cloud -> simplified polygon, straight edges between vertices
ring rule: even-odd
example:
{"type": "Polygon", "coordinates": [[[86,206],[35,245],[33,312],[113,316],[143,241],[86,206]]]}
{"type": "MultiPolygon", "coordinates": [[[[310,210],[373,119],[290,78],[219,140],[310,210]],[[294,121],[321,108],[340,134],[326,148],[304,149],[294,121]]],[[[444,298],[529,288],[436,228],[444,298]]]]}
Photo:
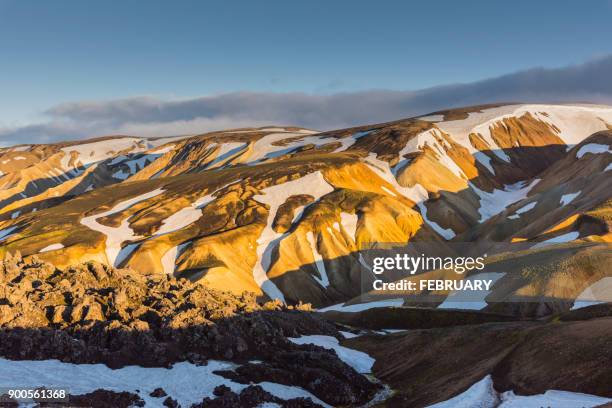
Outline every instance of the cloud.
{"type": "Polygon", "coordinates": [[[295,125],[314,129],[325,130],[400,119],[452,107],[498,102],[569,102],[578,101],[602,103],[612,103],[612,54],[583,64],[553,69],[537,68],[471,83],[442,86],[415,91],[374,90],[349,93],[326,94],[239,92],[179,100],[167,100],[151,97],[137,97],[106,101],[82,101],[57,105],[46,111],[48,122],[18,128],[0,129],[0,144],[21,143],[38,143],[111,134],[127,134],[154,136],[197,133],[230,128],[271,125],[295,125]]]}

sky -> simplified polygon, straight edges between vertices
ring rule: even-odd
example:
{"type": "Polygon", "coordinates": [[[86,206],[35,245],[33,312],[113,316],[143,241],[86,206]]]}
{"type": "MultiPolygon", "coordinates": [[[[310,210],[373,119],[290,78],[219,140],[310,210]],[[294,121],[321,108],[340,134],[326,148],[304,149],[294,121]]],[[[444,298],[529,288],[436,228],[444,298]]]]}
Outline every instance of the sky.
{"type": "Polygon", "coordinates": [[[310,127],[328,128],[384,120],[392,114],[405,116],[428,109],[455,105],[469,98],[457,97],[457,89],[486,101],[510,97],[522,99],[583,99],[607,102],[611,93],[609,83],[602,85],[603,92],[593,92],[592,70],[601,74],[612,56],[612,0],[574,1],[376,1],[154,1],[60,1],[0,0],[0,144],[14,143],[20,136],[39,142],[93,136],[108,132],[176,133],[270,123],[274,121],[310,127]],[[567,82],[553,82],[538,94],[522,86],[524,93],[517,93],[498,79],[528,80],[536,86],[552,77],[565,81],[568,73],[576,82],[571,90],[559,91],[567,82]],[[336,103],[366,97],[355,106],[338,107],[336,103]],[[456,95],[446,99],[440,95],[439,86],[456,95]],[[498,94],[481,87],[490,80],[498,94]],[[434,90],[436,104],[422,92],[434,90]],[[372,111],[370,118],[352,109],[372,111]],[[464,88],[475,84],[481,94],[473,95],[474,88],[464,88]],[[574,77],[582,69],[583,78],[574,77]],[[286,113],[285,105],[295,110],[286,113]]]}

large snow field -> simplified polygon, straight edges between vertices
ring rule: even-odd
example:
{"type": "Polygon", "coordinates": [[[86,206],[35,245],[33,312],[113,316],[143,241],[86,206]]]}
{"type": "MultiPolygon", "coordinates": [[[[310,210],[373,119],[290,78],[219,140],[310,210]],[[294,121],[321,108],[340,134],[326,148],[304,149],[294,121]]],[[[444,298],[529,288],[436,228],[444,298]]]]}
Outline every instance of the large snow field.
{"type": "MultiPolygon", "coordinates": [[[[126,391],[139,394],[148,407],[161,407],[163,399],[154,398],[149,395],[155,388],[162,387],[168,395],[177,400],[184,408],[199,402],[205,397],[213,397],[213,391],[216,386],[224,384],[237,393],[248,386],[236,383],[214,374],[214,371],[236,369],[236,365],[228,362],[209,360],[207,365],[201,366],[186,362],[176,363],[170,369],[129,366],[113,370],[102,364],[75,364],[65,363],[58,360],[22,361],[8,360],[0,358],[0,387],[8,387],[33,388],[42,386],[64,388],[74,395],[88,393],[100,388],[119,392],[126,391]]],[[[328,406],[309,392],[299,387],[267,382],[257,384],[279,398],[288,399],[300,397],[310,398],[321,405],[328,406]]]]}

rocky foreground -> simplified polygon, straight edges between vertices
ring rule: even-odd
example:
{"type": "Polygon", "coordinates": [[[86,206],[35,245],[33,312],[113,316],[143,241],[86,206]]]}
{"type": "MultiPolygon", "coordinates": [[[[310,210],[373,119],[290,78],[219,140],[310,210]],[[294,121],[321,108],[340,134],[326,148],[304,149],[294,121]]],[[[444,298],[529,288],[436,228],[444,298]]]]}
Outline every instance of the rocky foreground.
{"type": "MultiPolygon", "coordinates": [[[[303,388],[331,405],[360,405],[370,400],[380,387],[340,360],[334,351],[313,345],[297,345],[286,339],[314,333],[342,338],[333,324],[308,311],[308,306],[288,307],[276,302],[258,304],[253,294],[238,295],[209,289],[203,285],[165,275],[146,276],[92,262],[60,270],[35,258],[24,261],[19,255],[7,257],[0,265],[0,357],[16,360],[40,360],[55,359],[72,363],[102,363],[112,368],[136,365],[147,367],[167,367],[182,360],[204,365],[210,358],[245,364],[239,374],[221,373],[236,382],[248,384],[257,376],[256,382],[266,381],[303,388]]],[[[318,405],[307,399],[281,400],[256,387],[247,387],[239,395],[221,387],[215,391],[216,398],[203,401],[203,406],[237,406],[255,406],[263,402],[275,402],[284,406],[309,407],[318,405]]],[[[91,405],[92,401],[97,401],[95,406],[126,406],[135,404],[134,396],[99,391],[98,397],[84,396],[74,397],[72,403],[91,405]]],[[[173,406],[172,396],[166,396],[167,404],[173,406]]]]}

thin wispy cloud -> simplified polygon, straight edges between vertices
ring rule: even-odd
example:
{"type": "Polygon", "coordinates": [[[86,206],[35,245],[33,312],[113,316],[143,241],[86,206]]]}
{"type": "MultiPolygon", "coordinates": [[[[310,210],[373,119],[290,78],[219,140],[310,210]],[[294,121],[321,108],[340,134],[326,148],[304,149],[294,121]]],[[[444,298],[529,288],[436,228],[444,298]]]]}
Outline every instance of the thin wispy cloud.
{"type": "Polygon", "coordinates": [[[537,68],[471,83],[450,85],[414,91],[375,90],[349,93],[327,94],[240,92],[180,100],[167,100],[151,97],[137,97],[106,101],[81,101],[53,106],[45,112],[48,121],[21,127],[0,129],[0,144],[40,143],[112,134],[155,136],[198,133],[230,128],[271,125],[292,125],[321,130],[326,130],[400,119],[452,107],[507,101],[542,102],[580,102],[612,103],[612,54],[582,64],[554,69],[537,68]]]}

